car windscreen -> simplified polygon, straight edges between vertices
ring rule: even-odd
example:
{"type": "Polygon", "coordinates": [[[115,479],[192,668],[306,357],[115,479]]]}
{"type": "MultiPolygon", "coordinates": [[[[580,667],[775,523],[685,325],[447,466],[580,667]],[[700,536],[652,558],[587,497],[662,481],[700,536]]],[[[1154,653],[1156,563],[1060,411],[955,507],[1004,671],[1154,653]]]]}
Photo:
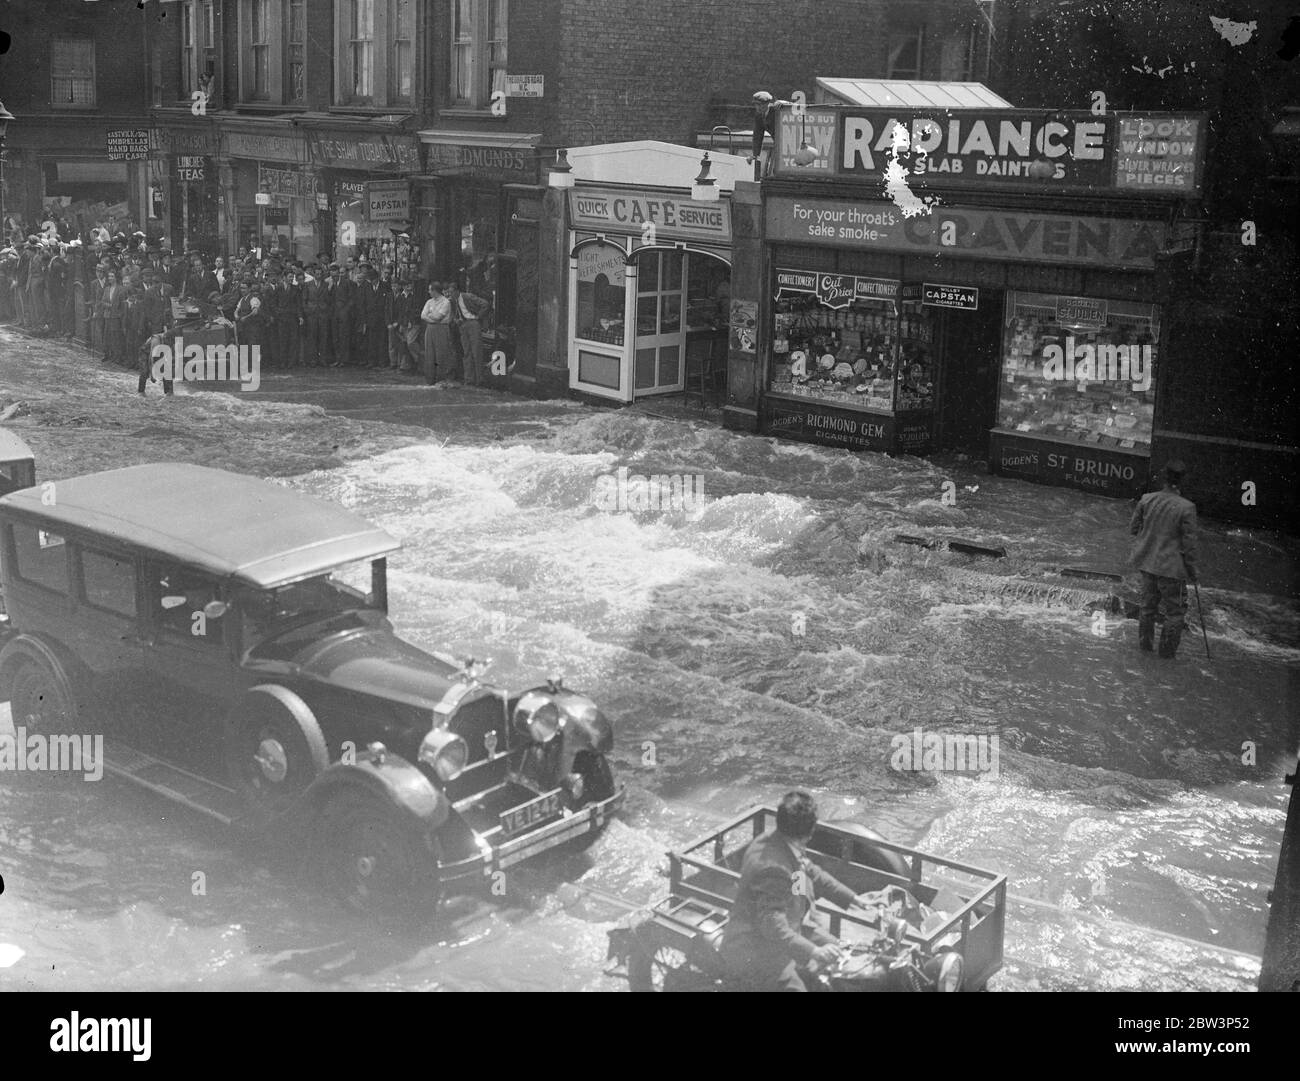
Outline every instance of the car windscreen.
{"type": "MultiPolygon", "coordinates": [[[[278,655],[286,645],[285,636],[304,627],[314,628],[303,632],[309,635],[320,635],[319,621],[374,607],[370,596],[355,584],[367,578],[370,572],[369,564],[362,563],[359,570],[353,565],[269,590],[243,590],[240,596],[240,606],[246,647],[252,646],[257,653],[267,655],[267,649],[258,644],[277,639],[281,644],[272,651],[278,655]]],[[[359,626],[364,619],[353,620],[359,626]]]]}

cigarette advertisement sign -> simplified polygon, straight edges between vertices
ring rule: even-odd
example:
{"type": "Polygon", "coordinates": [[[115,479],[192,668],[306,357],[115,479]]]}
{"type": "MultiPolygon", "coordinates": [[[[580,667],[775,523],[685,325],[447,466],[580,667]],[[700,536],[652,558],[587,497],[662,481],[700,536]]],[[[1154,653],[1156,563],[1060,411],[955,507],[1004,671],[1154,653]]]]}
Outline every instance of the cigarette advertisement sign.
{"type": "Polygon", "coordinates": [[[944,206],[932,208],[930,213],[908,218],[892,203],[881,200],[853,200],[773,196],[766,201],[766,234],[770,241],[822,245],[916,254],[1153,270],[1156,253],[1165,250],[1170,230],[1164,222],[1041,212],[1015,212],[975,206],[944,206]]]}

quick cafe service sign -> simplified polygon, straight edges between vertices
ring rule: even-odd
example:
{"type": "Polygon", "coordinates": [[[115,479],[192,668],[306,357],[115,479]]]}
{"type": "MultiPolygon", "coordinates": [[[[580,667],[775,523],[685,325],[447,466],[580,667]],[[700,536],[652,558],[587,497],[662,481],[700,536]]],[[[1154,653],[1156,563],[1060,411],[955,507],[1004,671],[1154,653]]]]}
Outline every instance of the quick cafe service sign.
{"type": "Polygon", "coordinates": [[[655,236],[699,240],[716,244],[728,244],[731,238],[730,206],[725,202],[704,203],[664,194],[616,189],[582,189],[569,191],[571,219],[574,229],[646,235],[653,224],[655,236]]]}

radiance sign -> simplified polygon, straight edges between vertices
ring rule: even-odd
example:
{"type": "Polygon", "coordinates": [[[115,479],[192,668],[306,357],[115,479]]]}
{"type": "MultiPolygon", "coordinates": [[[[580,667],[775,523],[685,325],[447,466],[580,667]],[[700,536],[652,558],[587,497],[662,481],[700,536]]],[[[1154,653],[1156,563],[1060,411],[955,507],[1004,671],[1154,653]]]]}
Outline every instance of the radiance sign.
{"type": "Polygon", "coordinates": [[[572,227],[582,231],[611,232],[646,236],[646,225],[653,225],[656,238],[694,239],[714,244],[729,244],[731,239],[730,204],[724,201],[704,203],[677,196],[617,189],[582,188],[569,191],[569,203],[572,227]]]}
{"type": "Polygon", "coordinates": [[[829,175],[884,183],[885,172],[900,151],[916,192],[945,188],[1049,192],[1067,190],[1136,192],[1146,196],[1198,197],[1205,150],[1205,121],[1202,115],[1115,113],[1013,109],[921,109],[837,106],[808,109],[806,121],[783,106],[777,126],[776,172],[781,175],[829,175]],[[817,160],[800,167],[793,157],[804,141],[819,151],[817,160]]]}
{"type": "Polygon", "coordinates": [[[1154,269],[1155,253],[1165,250],[1169,227],[1161,222],[1038,212],[1015,212],[979,207],[944,206],[932,208],[928,214],[906,218],[892,202],[775,196],[767,201],[766,237],[773,241],[925,255],[946,254],[959,258],[1154,269]]]}
{"type": "Polygon", "coordinates": [[[901,283],[895,280],[861,277],[846,274],[810,272],[778,268],[776,274],[777,296],[793,293],[815,295],[822,305],[834,309],[843,309],[855,302],[874,300],[890,302],[897,300],[901,283]]]}

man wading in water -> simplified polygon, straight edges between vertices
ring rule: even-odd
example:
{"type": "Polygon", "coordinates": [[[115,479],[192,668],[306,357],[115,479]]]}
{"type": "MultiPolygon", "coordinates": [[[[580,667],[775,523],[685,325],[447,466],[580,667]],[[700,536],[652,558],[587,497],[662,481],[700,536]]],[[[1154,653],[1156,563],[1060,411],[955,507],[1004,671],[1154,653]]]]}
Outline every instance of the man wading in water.
{"type": "Polygon", "coordinates": [[[1157,609],[1163,610],[1165,620],[1159,645],[1159,657],[1174,658],[1183,631],[1186,606],[1186,581],[1196,582],[1196,545],[1197,523],[1195,505],[1180,494],[1179,489],[1185,470],[1184,464],[1176,459],[1166,463],[1164,490],[1143,495],[1131,520],[1130,533],[1136,537],[1129,561],[1142,574],[1143,590],[1139,613],[1139,647],[1145,651],[1152,651],[1157,609]]]}

